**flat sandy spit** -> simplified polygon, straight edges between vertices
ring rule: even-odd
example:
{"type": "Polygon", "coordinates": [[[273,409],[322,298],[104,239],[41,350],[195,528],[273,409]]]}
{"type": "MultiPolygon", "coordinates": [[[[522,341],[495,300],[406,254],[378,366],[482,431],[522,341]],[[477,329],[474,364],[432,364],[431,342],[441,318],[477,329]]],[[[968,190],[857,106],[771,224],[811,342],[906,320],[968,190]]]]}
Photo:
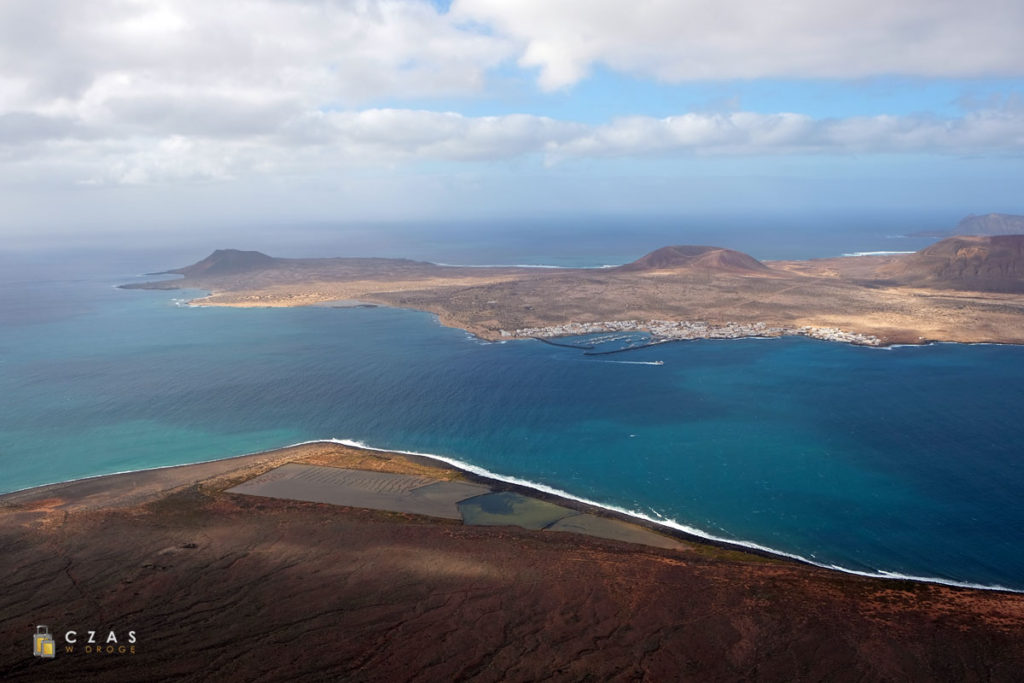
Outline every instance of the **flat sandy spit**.
{"type": "Polygon", "coordinates": [[[407,513],[452,519],[462,519],[456,503],[465,499],[491,492],[486,486],[464,482],[441,481],[424,476],[396,474],[290,463],[230,489],[227,492],[407,513]]]}

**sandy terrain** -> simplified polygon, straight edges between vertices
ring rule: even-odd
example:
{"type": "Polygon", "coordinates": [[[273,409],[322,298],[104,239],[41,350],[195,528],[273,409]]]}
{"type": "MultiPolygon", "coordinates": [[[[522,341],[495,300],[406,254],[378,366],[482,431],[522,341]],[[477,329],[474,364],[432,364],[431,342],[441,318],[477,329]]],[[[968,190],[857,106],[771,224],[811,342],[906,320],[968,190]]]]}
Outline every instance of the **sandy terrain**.
{"type": "Polygon", "coordinates": [[[1024,293],[977,291],[937,285],[921,286],[922,278],[916,275],[901,283],[881,274],[908,271],[894,266],[909,256],[869,256],[797,262],[757,262],[745,255],[720,249],[674,247],[656,251],[625,268],[606,269],[466,268],[388,259],[270,259],[246,268],[244,264],[227,269],[189,267],[181,270],[184,279],[132,287],[206,289],[212,294],[194,302],[203,305],[240,306],[300,306],[347,300],[423,310],[437,314],[443,324],[467,330],[485,339],[498,339],[503,331],[580,322],[627,320],[676,320],[828,328],[877,337],[884,343],[919,343],[935,341],[1024,343],[1024,293]],[[706,249],[708,253],[680,264],[665,250],[706,249]]]}

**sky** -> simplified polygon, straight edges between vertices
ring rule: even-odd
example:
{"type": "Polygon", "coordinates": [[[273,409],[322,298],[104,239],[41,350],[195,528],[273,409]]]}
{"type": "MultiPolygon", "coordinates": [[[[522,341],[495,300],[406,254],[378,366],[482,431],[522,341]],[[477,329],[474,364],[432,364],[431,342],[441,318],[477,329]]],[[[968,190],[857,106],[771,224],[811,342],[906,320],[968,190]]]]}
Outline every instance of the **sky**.
{"type": "Polygon", "coordinates": [[[649,215],[866,210],[1024,213],[1024,4],[1018,0],[712,0],[217,0],[11,0],[0,3],[0,230],[4,245],[164,240],[260,225],[283,231],[302,224],[353,224],[362,221],[495,221],[534,216],[649,215]]]}

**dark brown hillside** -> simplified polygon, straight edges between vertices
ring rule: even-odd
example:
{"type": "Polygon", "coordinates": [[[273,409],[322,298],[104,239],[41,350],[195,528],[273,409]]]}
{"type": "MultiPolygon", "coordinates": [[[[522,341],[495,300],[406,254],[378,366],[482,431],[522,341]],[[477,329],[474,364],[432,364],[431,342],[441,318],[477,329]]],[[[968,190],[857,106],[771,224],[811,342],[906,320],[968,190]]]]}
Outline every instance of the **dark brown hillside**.
{"type": "Polygon", "coordinates": [[[959,236],[946,239],[883,267],[879,274],[909,284],[985,291],[1024,292],[1024,235],[998,235],[994,236],[959,236]]]}
{"type": "Polygon", "coordinates": [[[179,274],[189,277],[194,277],[228,275],[274,267],[280,260],[257,251],[245,251],[233,249],[218,249],[204,259],[192,265],[165,272],[173,274],[179,274]]]}
{"type": "Polygon", "coordinates": [[[683,269],[719,270],[732,273],[764,274],[772,270],[751,256],[740,252],[719,247],[680,245],[663,247],[652,252],[631,263],[622,266],[616,270],[631,272],[654,270],[683,269]]]}
{"type": "Polygon", "coordinates": [[[121,474],[38,488],[0,497],[0,557],[4,558],[4,590],[0,592],[0,681],[352,681],[397,683],[403,681],[1020,681],[1024,663],[1024,595],[859,577],[683,540],[682,550],[663,550],[574,534],[506,527],[466,526],[452,520],[230,493],[224,490],[287,461],[444,477],[458,474],[396,454],[360,451],[335,444],[309,444],[285,450],[176,468],[121,474]],[[70,628],[80,633],[79,649],[47,661],[32,656],[32,635],[42,622],[60,641],[70,628]],[[137,633],[136,654],[85,653],[86,629],[137,633]]]}

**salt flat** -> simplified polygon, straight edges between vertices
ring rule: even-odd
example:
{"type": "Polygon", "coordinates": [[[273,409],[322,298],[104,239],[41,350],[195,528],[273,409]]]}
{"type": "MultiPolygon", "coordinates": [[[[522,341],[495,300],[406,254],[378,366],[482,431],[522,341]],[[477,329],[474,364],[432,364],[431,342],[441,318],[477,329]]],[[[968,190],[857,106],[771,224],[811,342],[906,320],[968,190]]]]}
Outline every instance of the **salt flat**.
{"type": "Polygon", "coordinates": [[[489,487],[463,482],[448,482],[417,475],[408,475],[289,463],[232,488],[227,492],[243,494],[417,514],[452,519],[462,519],[456,504],[461,500],[490,492],[489,487]]]}

